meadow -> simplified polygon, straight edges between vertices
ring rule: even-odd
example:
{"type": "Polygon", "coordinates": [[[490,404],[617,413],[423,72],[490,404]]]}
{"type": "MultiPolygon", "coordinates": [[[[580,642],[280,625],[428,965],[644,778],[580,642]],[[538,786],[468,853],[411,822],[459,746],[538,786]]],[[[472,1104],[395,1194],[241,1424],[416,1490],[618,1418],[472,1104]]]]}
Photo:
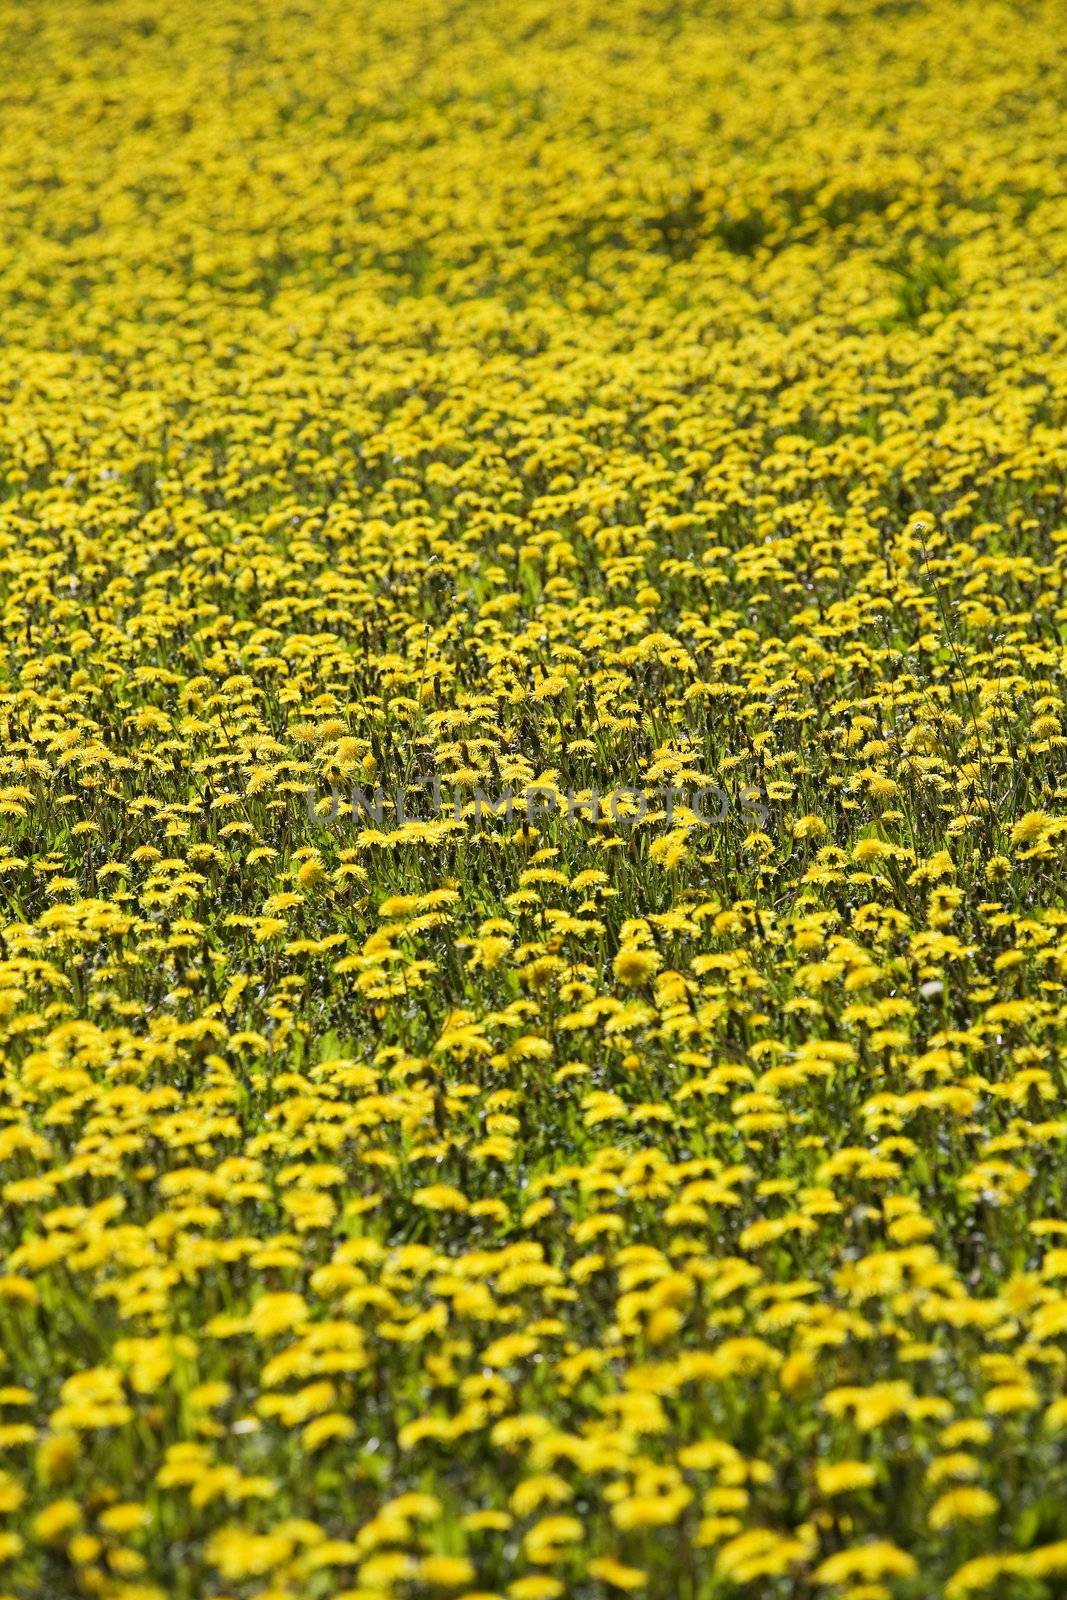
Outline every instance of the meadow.
{"type": "Polygon", "coordinates": [[[511,0],[318,0],[0,0],[0,1600],[1061,1600],[1067,1593],[1067,1136],[1067,9],[1061,0],[511,0]],[[478,796],[535,790],[537,812],[485,815],[478,796]]]}

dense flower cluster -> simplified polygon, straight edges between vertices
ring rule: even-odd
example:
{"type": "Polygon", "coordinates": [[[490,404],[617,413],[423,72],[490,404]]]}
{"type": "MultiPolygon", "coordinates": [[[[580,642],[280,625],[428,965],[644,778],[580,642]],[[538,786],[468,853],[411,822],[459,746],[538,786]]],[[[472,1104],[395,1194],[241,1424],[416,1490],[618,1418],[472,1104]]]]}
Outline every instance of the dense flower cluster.
{"type": "Polygon", "coordinates": [[[1067,11],[1053,0],[571,0],[571,4],[253,0],[3,0],[0,286],[0,1596],[106,1600],[722,1600],[1053,1600],[1067,1592],[1067,504],[1067,11]],[[331,790],[410,794],[401,816],[328,818],[331,790]],[[558,798],[530,818],[482,818],[475,795],[531,788],[558,798]],[[632,812],[582,813],[573,796],[636,789],[632,812]],[[730,797],[710,828],[683,800],[702,788],[730,797]],[[436,778],[451,799],[439,816],[419,812],[419,786],[436,778]]]}

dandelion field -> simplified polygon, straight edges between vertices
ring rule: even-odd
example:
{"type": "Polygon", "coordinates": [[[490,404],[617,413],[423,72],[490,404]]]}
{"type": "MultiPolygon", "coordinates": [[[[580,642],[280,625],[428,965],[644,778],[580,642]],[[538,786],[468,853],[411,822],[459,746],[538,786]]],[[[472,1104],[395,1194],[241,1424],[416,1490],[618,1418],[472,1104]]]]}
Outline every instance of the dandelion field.
{"type": "Polygon", "coordinates": [[[3,0],[0,170],[0,1598],[139,1600],[1061,1600],[1067,1592],[1067,503],[1067,11],[1062,4],[893,0],[578,0],[569,6],[207,0],[3,0]],[[547,792],[535,817],[479,815],[477,794],[547,792]],[[634,804],[595,816],[564,801],[627,786],[634,804]],[[381,817],[348,802],[379,787],[402,803],[381,817]],[[712,787],[725,801],[710,822],[689,800],[712,787]]]}

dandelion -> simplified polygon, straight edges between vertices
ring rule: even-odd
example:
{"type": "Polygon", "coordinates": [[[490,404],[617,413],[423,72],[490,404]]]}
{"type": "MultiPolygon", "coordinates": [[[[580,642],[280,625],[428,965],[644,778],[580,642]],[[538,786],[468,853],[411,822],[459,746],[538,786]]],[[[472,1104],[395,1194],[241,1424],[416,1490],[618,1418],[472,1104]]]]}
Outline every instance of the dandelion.
{"type": "Polygon", "coordinates": [[[928,1520],[931,1527],[940,1530],[957,1522],[978,1520],[992,1515],[998,1510],[998,1503],[993,1495],[978,1487],[961,1487],[949,1491],[939,1497],[929,1512],[928,1520]]]}
{"type": "Polygon", "coordinates": [[[854,1546],[828,1558],[817,1567],[813,1576],[816,1583],[824,1586],[841,1585],[855,1580],[868,1581],[897,1577],[906,1578],[913,1576],[918,1569],[912,1557],[888,1541],[874,1541],[867,1544],[854,1546]]]}
{"type": "Polygon", "coordinates": [[[1012,827],[1011,838],[1014,845],[1030,845],[1044,838],[1052,824],[1052,819],[1042,812],[1037,811],[1026,814],[1017,820],[1012,827]]]}
{"type": "Polygon", "coordinates": [[[62,1499],[53,1502],[35,1515],[32,1525],[34,1536],[44,1544],[56,1544],[80,1525],[82,1518],[82,1510],[78,1503],[71,1499],[62,1499]]]}
{"type": "Polygon", "coordinates": [[[642,1570],[627,1565],[611,1557],[596,1558],[589,1563],[589,1575],[610,1587],[627,1593],[639,1591],[647,1582],[647,1576],[642,1570]]]}
{"type": "Polygon", "coordinates": [[[602,6],[315,7],[69,4],[61,21],[5,29],[0,408],[0,1321],[0,1551],[11,1592],[164,1600],[183,1561],[213,1594],[525,1600],[685,1591],[971,1594],[1062,1589],[1067,1566],[1054,1453],[1066,1424],[1067,1220],[1063,1204],[1067,967],[1064,418],[1064,141],[1049,86],[1063,77],[1054,6],[858,6],[865,48],[841,54],[841,7],[602,6]]]}
{"type": "Polygon", "coordinates": [[[616,956],[613,965],[613,969],[616,979],[626,987],[636,987],[644,984],[655,974],[661,963],[658,953],[652,950],[633,948],[623,948],[616,956]]]}
{"type": "Polygon", "coordinates": [[[870,1487],[877,1479],[876,1469],[868,1463],[856,1461],[842,1461],[818,1465],[816,1471],[816,1479],[820,1495],[830,1497],[870,1487]]]}

